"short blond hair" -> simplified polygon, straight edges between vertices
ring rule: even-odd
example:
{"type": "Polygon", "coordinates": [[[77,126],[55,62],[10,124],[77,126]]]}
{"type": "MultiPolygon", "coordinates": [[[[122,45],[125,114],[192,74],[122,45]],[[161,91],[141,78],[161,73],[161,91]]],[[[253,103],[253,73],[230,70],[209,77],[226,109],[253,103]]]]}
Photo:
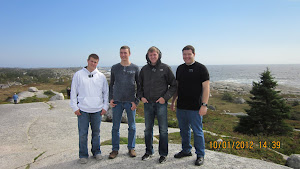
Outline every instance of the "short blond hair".
{"type": "Polygon", "coordinates": [[[160,54],[161,53],[159,49],[157,47],[153,46],[149,48],[147,53],[156,52],[158,53],[156,54],[160,54]]]}

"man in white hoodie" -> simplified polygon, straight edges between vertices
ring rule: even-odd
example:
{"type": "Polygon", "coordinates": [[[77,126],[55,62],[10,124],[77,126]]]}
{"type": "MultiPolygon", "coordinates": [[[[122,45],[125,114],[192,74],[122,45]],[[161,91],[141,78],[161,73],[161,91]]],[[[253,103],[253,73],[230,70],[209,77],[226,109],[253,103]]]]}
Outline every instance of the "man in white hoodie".
{"type": "Polygon", "coordinates": [[[108,99],[109,91],[108,84],[106,78],[103,73],[99,72],[97,66],[99,61],[99,57],[95,54],[90,54],[87,61],[88,66],[76,72],[73,77],[71,88],[70,105],[78,119],[79,143],[79,163],[84,164],[88,162],[88,153],[87,138],[88,134],[89,124],[91,125],[92,135],[92,147],[91,151],[94,157],[98,160],[102,159],[100,147],[100,125],[103,113],[104,115],[108,109],[109,104],[108,99]]]}

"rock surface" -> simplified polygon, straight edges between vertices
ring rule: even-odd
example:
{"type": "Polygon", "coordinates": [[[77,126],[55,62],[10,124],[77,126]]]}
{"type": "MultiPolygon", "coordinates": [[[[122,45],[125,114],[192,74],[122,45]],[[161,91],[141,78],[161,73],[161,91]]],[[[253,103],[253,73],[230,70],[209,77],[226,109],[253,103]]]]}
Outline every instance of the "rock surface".
{"type": "Polygon", "coordinates": [[[237,104],[243,104],[247,102],[243,99],[244,98],[239,97],[236,98],[232,101],[237,104]]]}
{"type": "Polygon", "coordinates": [[[300,154],[295,154],[291,155],[289,158],[288,156],[287,162],[287,166],[288,166],[295,169],[300,169],[300,154]]]}
{"type": "MultiPolygon", "coordinates": [[[[112,109],[109,105],[109,108],[106,114],[104,116],[103,114],[102,121],[107,122],[112,122],[113,115],[112,110],[112,109]]],[[[122,123],[126,123],[128,122],[127,115],[126,111],[124,110],[122,114],[122,118],[121,121],[122,123]]]]}
{"type": "Polygon", "coordinates": [[[31,92],[37,92],[39,90],[35,87],[29,87],[28,91],[31,92]]]}
{"type": "Polygon", "coordinates": [[[37,98],[48,98],[48,96],[44,94],[45,90],[38,90],[35,94],[37,98]]]}
{"type": "MultiPolygon", "coordinates": [[[[69,106],[69,100],[61,100],[48,103],[8,104],[0,105],[0,124],[1,122],[0,135],[1,139],[0,146],[0,168],[23,168],[30,167],[31,169],[38,168],[62,168],[66,169],[83,168],[139,168],[200,168],[193,165],[196,158],[193,148],[193,156],[181,159],[176,159],[172,156],[181,149],[181,145],[177,144],[169,144],[169,153],[167,162],[163,164],[158,164],[158,145],[154,144],[155,156],[148,161],[141,161],[141,158],[145,151],[145,144],[136,144],[137,158],[130,158],[127,154],[127,145],[121,145],[118,157],[112,160],[108,159],[109,152],[111,151],[111,145],[105,146],[101,146],[102,154],[104,159],[98,162],[90,156],[88,164],[82,165],[77,163],[78,157],[78,139],[77,118],[74,114],[69,106]],[[49,104],[53,105],[51,110],[49,104]]],[[[234,168],[238,169],[251,168],[256,168],[282,169],[288,167],[256,159],[246,158],[214,151],[206,150],[205,162],[202,168],[214,169],[217,168],[234,168]]],[[[111,139],[111,133],[112,123],[102,122],[100,137],[101,142],[111,139]]],[[[144,135],[144,123],[137,123],[137,137],[142,138],[144,135]]],[[[120,133],[120,137],[127,137],[128,132],[128,128],[127,124],[121,124],[120,133]]],[[[153,134],[158,136],[158,127],[155,125],[153,134]]],[[[175,132],[179,132],[179,129],[169,128],[169,133],[175,132]]]]}
{"type": "Polygon", "coordinates": [[[50,98],[50,101],[60,100],[64,100],[64,95],[61,93],[59,93],[55,95],[50,98]]]}

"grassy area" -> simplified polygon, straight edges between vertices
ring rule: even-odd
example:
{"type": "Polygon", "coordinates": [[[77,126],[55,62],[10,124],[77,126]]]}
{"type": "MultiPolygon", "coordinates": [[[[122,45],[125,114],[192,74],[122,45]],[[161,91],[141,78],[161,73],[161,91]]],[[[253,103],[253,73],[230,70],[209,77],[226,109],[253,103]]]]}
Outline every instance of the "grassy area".
{"type": "MultiPolygon", "coordinates": [[[[120,144],[128,144],[128,139],[124,137],[120,137],[120,144]]],[[[144,139],[145,138],[136,138],[136,144],[145,144],[144,139]]],[[[101,145],[112,145],[112,140],[108,140],[103,142],[102,141],[101,145]]],[[[158,144],[158,142],[154,140],[153,142],[154,144],[158,144]]]]}
{"type": "MultiPolygon", "coordinates": [[[[213,136],[207,133],[205,135],[206,148],[212,150],[236,155],[251,158],[261,159],[267,161],[269,161],[280,164],[285,164],[285,160],[278,154],[271,150],[272,148],[276,151],[286,155],[296,154],[300,154],[300,132],[294,132],[287,136],[264,136],[266,135],[252,136],[246,135],[234,132],[234,127],[239,123],[239,118],[234,116],[223,114],[224,110],[229,111],[233,113],[242,112],[246,113],[245,109],[249,109],[248,104],[238,104],[223,100],[223,94],[216,91],[212,91],[212,96],[209,101],[209,104],[215,106],[216,111],[209,110],[207,115],[204,116],[203,121],[203,129],[209,131],[222,135],[231,136],[231,138],[223,138],[220,136],[213,136]],[[222,139],[220,146],[217,142],[218,139],[222,139]],[[248,144],[248,148],[246,148],[246,144],[248,144]],[[235,146],[232,145],[234,142],[235,146]],[[243,142],[243,147],[241,147],[243,142]],[[250,144],[252,145],[250,149],[250,144]]],[[[172,111],[168,108],[168,121],[169,127],[178,127],[176,113],[172,111]]],[[[171,133],[169,136],[169,143],[181,144],[181,138],[179,133],[171,133]]],[[[137,111],[137,118],[143,119],[144,116],[143,111],[143,104],[139,103],[137,111]]],[[[290,119],[285,121],[295,128],[300,127],[300,121],[290,119]]],[[[299,115],[300,110],[300,106],[298,105],[292,107],[292,112],[295,116],[299,115]]],[[[230,93],[234,99],[236,97],[241,97],[246,100],[250,100],[250,95],[237,95],[234,93],[230,93]]],[[[192,144],[193,142],[193,136],[192,138],[192,144]]]]}
{"type": "Polygon", "coordinates": [[[35,96],[31,97],[28,97],[25,99],[20,100],[20,103],[25,103],[40,102],[45,102],[49,101],[49,98],[38,98],[35,96]]]}
{"type": "MultiPolygon", "coordinates": [[[[42,83],[40,84],[33,84],[18,86],[12,86],[8,88],[2,89],[0,89],[0,104],[3,104],[8,103],[7,100],[12,97],[14,93],[19,93],[23,91],[27,91],[29,87],[35,87],[40,90],[46,90],[50,92],[46,92],[46,95],[51,96],[50,90],[52,89],[53,90],[58,92],[62,92],[65,96],[65,98],[67,98],[66,89],[70,84],[58,85],[52,84],[42,83]]],[[[39,101],[35,98],[32,98],[33,101],[39,101]]],[[[26,102],[26,103],[30,102],[29,100],[24,102],[26,102]]],[[[44,100],[40,100],[41,102],[44,100]]]]}

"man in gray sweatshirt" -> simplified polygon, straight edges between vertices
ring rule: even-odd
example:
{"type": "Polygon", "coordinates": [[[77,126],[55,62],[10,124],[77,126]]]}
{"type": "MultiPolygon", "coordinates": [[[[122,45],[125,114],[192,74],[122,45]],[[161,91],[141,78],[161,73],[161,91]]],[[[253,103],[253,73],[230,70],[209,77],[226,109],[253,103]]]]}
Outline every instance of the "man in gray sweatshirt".
{"type": "Polygon", "coordinates": [[[136,157],[136,153],[134,149],[135,147],[135,141],[136,131],[135,120],[136,108],[139,102],[136,95],[137,91],[140,87],[138,79],[139,71],[139,67],[129,61],[130,52],[130,48],[127,46],[122,46],[120,49],[120,54],[121,62],[112,66],[111,71],[111,79],[109,87],[109,96],[110,104],[112,108],[113,116],[112,139],[112,151],[109,156],[110,159],[114,159],[118,155],[120,135],[119,137],[119,130],[123,111],[125,109],[127,113],[128,125],[129,126],[128,131],[128,144],[129,156],[136,157]]]}

